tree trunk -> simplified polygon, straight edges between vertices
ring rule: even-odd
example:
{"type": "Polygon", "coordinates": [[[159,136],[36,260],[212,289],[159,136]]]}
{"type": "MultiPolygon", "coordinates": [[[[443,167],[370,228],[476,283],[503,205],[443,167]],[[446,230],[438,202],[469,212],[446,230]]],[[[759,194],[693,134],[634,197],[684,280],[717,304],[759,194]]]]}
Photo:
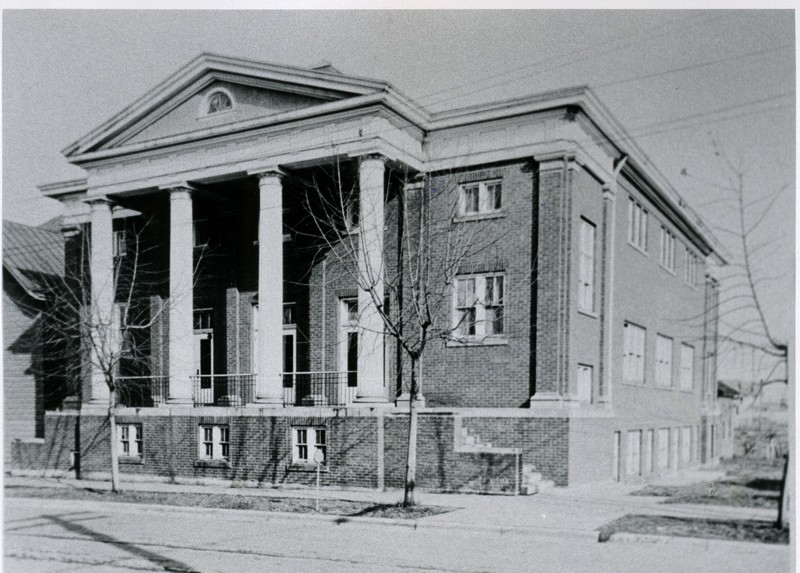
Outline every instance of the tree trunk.
{"type": "Polygon", "coordinates": [[[784,457],[785,461],[780,488],[780,493],[778,507],[778,515],[774,526],[778,529],[784,529],[784,503],[786,492],[787,473],[789,464],[789,454],[787,453],[784,457]]]}
{"type": "Polygon", "coordinates": [[[110,437],[111,469],[111,492],[116,493],[121,491],[120,487],[119,464],[117,445],[117,433],[115,413],[116,405],[116,388],[110,390],[109,397],[109,407],[108,414],[110,437]]]}
{"type": "Polygon", "coordinates": [[[407,463],[405,483],[405,489],[403,505],[407,507],[415,505],[415,488],[417,457],[417,413],[414,406],[417,394],[417,368],[418,360],[412,357],[411,364],[411,376],[409,398],[409,411],[410,417],[409,424],[408,447],[407,463]]]}

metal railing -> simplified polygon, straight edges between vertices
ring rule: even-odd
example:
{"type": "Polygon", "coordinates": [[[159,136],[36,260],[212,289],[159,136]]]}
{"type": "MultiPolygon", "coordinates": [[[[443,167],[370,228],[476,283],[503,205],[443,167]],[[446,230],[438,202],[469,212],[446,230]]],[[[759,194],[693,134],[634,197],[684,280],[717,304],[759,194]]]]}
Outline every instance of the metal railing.
{"type": "MultiPolygon", "coordinates": [[[[318,372],[299,372],[282,374],[283,398],[283,406],[345,406],[353,403],[357,393],[357,372],[320,371],[318,372]]],[[[252,403],[256,399],[257,374],[215,374],[191,376],[193,404],[195,407],[206,406],[237,407],[252,403]]],[[[164,405],[169,397],[170,378],[166,376],[133,376],[117,378],[117,404],[126,407],[155,407],[164,405]]]]}
{"type": "Polygon", "coordinates": [[[117,377],[115,380],[117,388],[117,404],[126,407],[153,407],[163,405],[167,400],[169,393],[169,377],[165,376],[131,376],[127,377],[117,377]]]}
{"type": "Polygon", "coordinates": [[[352,404],[355,398],[357,389],[357,381],[356,372],[320,372],[300,372],[283,374],[283,406],[342,406],[352,404]]]}
{"type": "Polygon", "coordinates": [[[242,406],[253,402],[256,394],[256,374],[216,374],[214,375],[199,375],[191,377],[193,392],[193,406],[222,406],[229,407],[242,406]]]}

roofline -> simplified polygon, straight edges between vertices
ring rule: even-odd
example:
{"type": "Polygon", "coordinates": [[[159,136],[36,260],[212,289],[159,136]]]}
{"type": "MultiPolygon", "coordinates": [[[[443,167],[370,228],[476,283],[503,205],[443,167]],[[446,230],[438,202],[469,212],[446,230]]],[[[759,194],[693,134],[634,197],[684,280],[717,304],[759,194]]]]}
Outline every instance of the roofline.
{"type": "Polygon", "coordinates": [[[210,53],[202,53],[138,98],[131,104],[86,135],[67,146],[61,152],[66,156],[70,156],[80,149],[91,145],[98,137],[107,133],[112,129],[122,127],[127,122],[137,119],[166,101],[182,89],[209,71],[215,70],[246,75],[270,75],[270,80],[297,83],[298,77],[306,80],[309,84],[325,89],[360,95],[378,91],[388,92],[407,101],[407,105],[420,109],[418,105],[412,103],[389,83],[377,80],[344,75],[298,67],[274,64],[210,53]]]}
{"type": "MultiPolygon", "coordinates": [[[[718,240],[624,127],[588,86],[582,85],[553,90],[519,98],[512,98],[431,113],[386,82],[291,66],[274,64],[210,53],[202,53],[89,134],[65,148],[63,152],[71,163],[78,164],[217,136],[374,105],[384,105],[424,132],[435,131],[572,106],[579,107],[616,152],[629,157],[625,170],[633,171],[658,193],[673,215],[693,230],[720,264],[726,264],[727,256],[718,240]],[[89,152],[79,152],[126,127],[186,88],[206,74],[214,71],[269,77],[265,79],[295,83],[301,78],[313,86],[352,94],[356,96],[307,108],[200,130],[118,148],[89,152]]],[[[50,197],[85,191],[86,180],[72,180],[38,186],[43,194],[50,197]]]]}
{"type": "Polygon", "coordinates": [[[80,179],[71,179],[37,185],[37,187],[45,197],[56,197],[68,194],[86,192],[88,189],[88,181],[85,177],[80,179]]]}

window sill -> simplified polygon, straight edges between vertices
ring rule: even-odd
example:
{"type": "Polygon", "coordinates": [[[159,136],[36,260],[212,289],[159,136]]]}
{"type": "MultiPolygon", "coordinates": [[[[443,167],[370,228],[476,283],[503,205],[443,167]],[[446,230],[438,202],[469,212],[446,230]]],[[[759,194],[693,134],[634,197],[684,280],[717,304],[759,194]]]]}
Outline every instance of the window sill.
{"type": "Polygon", "coordinates": [[[628,240],[627,244],[635,250],[644,256],[649,258],[649,253],[645,250],[644,249],[628,240]]]}
{"type": "Polygon", "coordinates": [[[202,121],[217,118],[223,116],[234,114],[236,110],[235,108],[225,110],[217,111],[203,114],[198,117],[198,121],[202,121]]]}
{"type": "Polygon", "coordinates": [[[585,316],[593,319],[597,319],[598,318],[598,314],[597,313],[593,311],[585,310],[578,308],[578,313],[585,316]]]}
{"type": "MultiPolygon", "coordinates": [[[[317,464],[312,462],[307,463],[303,462],[294,462],[286,465],[286,470],[294,472],[306,472],[311,473],[317,471],[317,464]]],[[[329,473],[330,470],[326,463],[322,463],[320,467],[321,473],[329,473]]]]}
{"type": "Polygon", "coordinates": [[[117,458],[120,464],[131,465],[141,465],[145,462],[142,456],[129,456],[121,455],[117,458]]]}
{"type": "Polygon", "coordinates": [[[217,468],[230,469],[232,466],[228,460],[218,459],[200,459],[195,461],[194,467],[217,468]]]}
{"type": "Polygon", "coordinates": [[[487,337],[482,339],[465,339],[447,340],[446,347],[472,347],[491,346],[508,345],[509,342],[507,338],[491,337],[487,337]]]}
{"type": "Polygon", "coordinates": [[[676,273],[677,272],[673,269],[671,269],[662,264],[660,265],[663,270],[667,272],[673,276],[677,276],[676,273]]]}
{"type": "Polygon", "coordinates": [[[507,217],[506,216],[505,212],[501,211],[492,212],[472,214],[458,215],[453,218],[454,223],[470,222],[503,218],[507,217]]]}

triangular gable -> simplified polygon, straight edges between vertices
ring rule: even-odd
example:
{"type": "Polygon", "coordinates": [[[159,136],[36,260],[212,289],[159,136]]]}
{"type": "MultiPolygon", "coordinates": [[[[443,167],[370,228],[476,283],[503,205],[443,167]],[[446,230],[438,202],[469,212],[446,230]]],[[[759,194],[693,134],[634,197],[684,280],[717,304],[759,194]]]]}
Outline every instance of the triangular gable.
{"type": "Polygon", "coordinates": [[[95,130],[62,151],[69,159],[90,152],[104,150],[191,132],[318,105],[333,101],[370,94],[390,89],[388,84],[373,80],[352,77],[326,71],[275,65],[209,54],[203,54],[95,130]],[[209,115],[204,114],[205,99],[216,90],[226,92],[233,101],[233,109],[224,113],[209,115]]]}

